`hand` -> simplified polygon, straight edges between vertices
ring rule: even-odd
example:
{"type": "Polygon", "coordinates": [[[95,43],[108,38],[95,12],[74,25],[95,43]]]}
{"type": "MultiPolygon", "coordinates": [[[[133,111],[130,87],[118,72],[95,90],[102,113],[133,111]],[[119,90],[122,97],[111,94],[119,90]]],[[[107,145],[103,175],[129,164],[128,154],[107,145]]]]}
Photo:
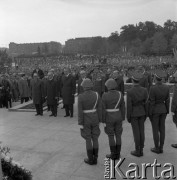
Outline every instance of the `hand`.
{"type": "Polygon", "coordinates": [[[171,112],[172,116],[174,116],[176,114],[173,112],[171,112]]]}
{"type": "Polygon", "coordinates": [[[103,126],[106,127],[106,123],[103,123],[103,126]]]}
{"type": "Polygon", "coordinates": [[[79,126],[81,127],[79,128],[84,129],[84,126],[82,125],[79,126]]]}

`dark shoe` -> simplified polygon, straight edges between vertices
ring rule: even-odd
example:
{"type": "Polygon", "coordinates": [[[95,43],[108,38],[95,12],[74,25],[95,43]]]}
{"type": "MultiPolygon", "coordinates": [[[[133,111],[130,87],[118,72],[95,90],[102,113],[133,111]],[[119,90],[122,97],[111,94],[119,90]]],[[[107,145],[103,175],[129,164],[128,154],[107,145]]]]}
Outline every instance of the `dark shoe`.
{"type": "Polygon", "coordinates": [[[84,159],[84,161],[85,163],[90,165],[94,165],[93,160],[93,150],[87,150],[87,154],[88,158],[84,159]]]}
{"type": "Polygon", "coordinates": [[[159,154],[160,152],[159,148],[151,148],[151,151],[154,153],[159,154]]]}
{"type": "Polygon", "coordinates": [[[37,114],[34,115],[36,116],[41,115],[37,113],[37,114]]]}
{"type": "Polygon", "coordinates": [[[145,155],[143,153],[143,149],[140,149],[140,156],[141,156],[145,155]]]}
{"type": "Polygon", "coordinates": [[[97,164],[98,152],[98,148],[94,148],[93,151],[93,164],[96,165],[97,164]]]}
{"type": "Polygon", "coordinates": [[[70,115],[70,118],[73,118],[73,115],[70,115]]]}
{"type": "Polygon", "coordinates": [[[57,114],[54,114],[54,117],[57,117],[57,114]]]}
{"type": "Polygon", "coordinates": [[[121,145],[116,145],[116,160],[119,160],[120,158],[121,145]]]}
{"type": "Polygon", "coordinates": [[[135,151],[131,151],[131,155],[138,157],[140,157],[141,156],[140,151],[141,150],[136,149],[135,151]]]}
{"type": "Polygon", "coordinates": [[[53,114],[49,115],[50,117],[55,115],[53,114]]]}
{"type": "Polygon", "coordinates": [[[110,146],[110,148],[111,154],[107,154],[106,157],[107,158],[111,158],[109,159],[115,160],[116,158],[116,154],[117,156],[116,151],[116,146],[110,146]]]}
{"type": "Polygon", "coordinates": [[[173,144],[171,145],[173,148],[177,148],[177,144],[173,144]]]}
{"type": "Polygon", "coordinates": [[[42,112],[41,114],[40,112],[40,116],[43,116],[42,112]]]}
{"type": "Polygon", "coordinates": [[[163,149],[161,147],[159,150],[159,154],[162,154],[163,153],[163,149]]]}
{"type": "Polygon", "coordinates": [[[66,115],[63,117],[69,117],[71,115],[66,115]]]}

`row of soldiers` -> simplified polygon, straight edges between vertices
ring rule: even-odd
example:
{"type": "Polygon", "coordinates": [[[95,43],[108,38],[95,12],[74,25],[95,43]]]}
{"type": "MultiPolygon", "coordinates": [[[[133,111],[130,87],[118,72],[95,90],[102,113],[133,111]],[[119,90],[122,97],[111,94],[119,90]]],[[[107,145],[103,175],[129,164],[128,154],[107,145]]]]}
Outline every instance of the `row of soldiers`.
{"type": "MultiPolygon", "coordinates": [[[[81,85],[84,91],[78,95],[78,123],[81,127],[81,135],[86,141],[86,149],[88,158],[84,159],[85,163],[92,165],[97,164],[97,161],[99,149],[98,139],[100,135],[99,123],[103,123],[105,132],[108,136],[110,150],[110,154],[106,155],[107,158],[115,159],[119,159],[121,150],[122,143],[121,138],[123,129],[122,124],[126,118],[131,125],[135,144],[135,150],[130,153],[134,156],[139,157],[143,156],[143,152],[145,139],[145,134],[144,123],[149,116],[152,126],[152,130],[154,143],[154,147],[150,149],[153,153],[162,154],[163,150],[165,138],[165,122],[166,118],[169,113],[170,97],[169,87],[162,83],[167,74],[163,71],[157,70],[154,75],[155,79],[155,85],[147,88],[141,86],[141,82],[144,77],[148,78],[148,76],[144,76],[144,72],[137,71],[133,71],[129,74],[133,83],[133,87],[127,91],[127,95],[126,102],[127,106],[125,107],[124,95],[121,91],[117,90],[118,85],[114,79],[110,78],[106,81],[105,85],[107,88],[107,92],[103,93],[102,98],[98,92],[93,91],[94,83],[90,78],[83,78],[81,85]]],[[[171,111],[173,116],[173,120],[177,127],[177,85],[175,85],[172,101],[171,111]]],[[[177,71],[174,75],[175,80],[177,83],[177,71]]],[[[172,147],[177,148],[177,144],[172,144],[172,147]]]]}

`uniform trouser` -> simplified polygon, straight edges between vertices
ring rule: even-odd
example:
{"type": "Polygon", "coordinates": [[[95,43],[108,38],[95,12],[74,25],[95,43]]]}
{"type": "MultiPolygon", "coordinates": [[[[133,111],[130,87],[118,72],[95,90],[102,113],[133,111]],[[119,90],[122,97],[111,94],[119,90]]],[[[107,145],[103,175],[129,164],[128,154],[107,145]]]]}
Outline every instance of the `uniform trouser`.
{"type": "Polygon", "coordinates": [[[57,103],[54,105],[50,105],[50,109],[53,115],[57,115],[57,103]]]}
{"type": "Polygon", "coordinates": [[[159,148],[160,145],[160,148],[163,148],[164,143],[165,139],[165,121],[167,114],[163,114],[165,113],[161,114],[153,114],[151,121],[153,134],[154,143],[156,148],[159,148]]]}
{"type": "Polygon", "coordinates": [[[64,104],[65,111],[67,116],[70,116],[68,115],[73,116],[73,104],[66,104],[68,105],[64,104]]]}
{"type": "Polygon", "coordinates": [[[173,117],[173,121],[177,128],[177,113],[176,111],[173,117]]]}
{"type": "Polygon", "coordinates": [[[142,117],[132,117],[131,120],[131,124],[134,138],[135,146],[135,148],[142,148],[140,149],[144,148],[145,135],[144,128],[144,124],[146,117],[144,116],[140,116],[142,117]]]}
{"type": "Polygon", "coordinates": [[[115,120],[111,122],[106,122],[106,125],[105,132],[108,136],[109,141],[109,145],[110,147],[112,146],[121,145],[121,137],[123,130],[122,125],[122,121],[119,121],[115,120]]]}
{"type": "Polygon", "coordinates": [[[35,106],[37,114],[43,114],[43,106],[40,102],[40,104],[35,104],[35,106]]]}
{"type": "Polygon", "coordinates": [[[98,149],[99,145],[98,142],[98,138],[100,134],[100,131],[99,124],[97,123],[92,124],[91,121],[90,123],[84,124],[84,127],[82,133],[81,131],[81,135],[86,141],[86,148],[87,150],[98,149]]]}
{"type": "Polygon", "coordinates": [[[21,103],[22,105],[24,101],[27,102],[29,101],[29,97],[22,97],[21,99],[21,103]]]}

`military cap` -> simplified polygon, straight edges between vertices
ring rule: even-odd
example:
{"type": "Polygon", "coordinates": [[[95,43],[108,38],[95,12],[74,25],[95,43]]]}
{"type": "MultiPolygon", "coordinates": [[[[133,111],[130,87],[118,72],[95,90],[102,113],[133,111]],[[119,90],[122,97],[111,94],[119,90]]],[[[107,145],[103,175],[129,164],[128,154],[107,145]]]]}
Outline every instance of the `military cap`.
{"type": "Polygon", "coordinates": [[[82,87],[85,88],[92,88],[93,86],[93,85],[92,81],[88,78],[86,78],[86,80],[85,78],[81,84],[82,87]]]}
{"type": "Polygon", "coordinates": [[[155,75],[157,79],[158,78],[159,80],[163,80],[162,79],[167,77],[167,73],[164,71],[159,69],[155,71],[155,75]]]}
{"type": "Polygon", "coordinates": [[[117,86],[117,84],[115,80],[111,78],[107,80],[105,84],[105,86],[109,89],[115,89],[117,86]]]}
{"type": "Polygon", "coordinates": [[[138,71],[133,71],[129,74],[131,74],[131,78],[136,81],[138,81],[143,78],[143,73],[137,72],[138,71]]]}

